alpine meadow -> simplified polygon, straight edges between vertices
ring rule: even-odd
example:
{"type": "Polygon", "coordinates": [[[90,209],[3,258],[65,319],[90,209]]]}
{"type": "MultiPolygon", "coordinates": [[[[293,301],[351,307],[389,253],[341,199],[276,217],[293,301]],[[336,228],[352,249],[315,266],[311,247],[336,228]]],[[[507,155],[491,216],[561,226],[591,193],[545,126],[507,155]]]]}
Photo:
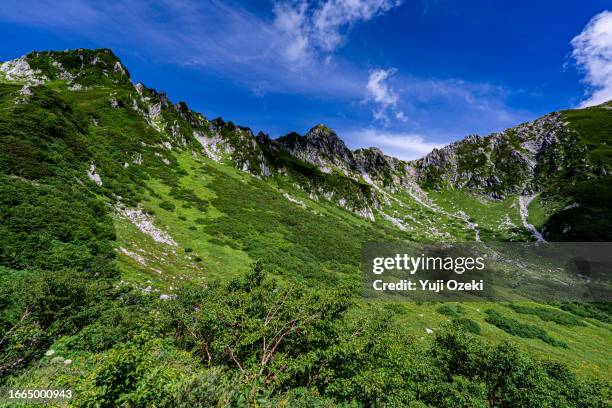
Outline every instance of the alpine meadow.
{"type": "Polygon", "coordinates": [[[363,242],[536,242],[612,242],[612,101],[584,109],[558,111],[488,136],[469,136],[411,161],[396,159],[375,148],[349,149],[334,130],[320,123],[303,135],[292,133],[274,139],[223,118],[209,118],[132,79],[127,68],[109,48],[34,52],[0,64],[0,385],[5,389],[71,389],[73,398],[51,404],[80,407],[528,407],[611,407],[612,308],[609,302],[411,302],[371,301],[360,296],[360,251],[363,242]]]}

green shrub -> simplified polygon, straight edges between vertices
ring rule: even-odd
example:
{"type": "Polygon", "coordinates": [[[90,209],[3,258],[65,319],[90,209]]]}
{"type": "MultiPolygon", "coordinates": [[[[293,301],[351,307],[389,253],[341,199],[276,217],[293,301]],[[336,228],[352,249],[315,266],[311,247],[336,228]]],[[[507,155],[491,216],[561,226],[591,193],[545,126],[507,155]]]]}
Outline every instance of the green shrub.
{"type": "Polygon", "coordinates": [[[453,319],[452,323],[458,327],[470,333],[478,335],[481,333],[481,329],[479,324],[473,320],[468,318],[462,317],[454,319],[453,319]]]}
{"type": "Polygon", "coordinates": [[[463,309],[461,305],[450,303],[446,303],[436,308],[436,311],[441,314],[451,317],[458,317],[463,313],[463,309]]]}
{"type": "Polygon", "coordinates": [[[218,367],[213,368],[200,372],[181,381],[177,385],[172,395],[168,396],[166,403],[170,406],[178,408],[200,408],[237,406],[240,402],[244,403],[243,393],[241,393],[242,389],[246,388],[246,384],[240,381],[232,371],[218,367]]]}
{"type": "Polygon", "coordinates": [[[124,343],[113,349],[97,357],[95,367],[91,373],[79,383],[75,392],[76,396],[75,405],[84,407],[95,406],[103,408],[111,408],[120,406],[141,407],[162,406],[166,400],[171,399],[179,383],[187,378],[187,372],[196,369],[196,362],[189,354],[176,349],[169,343],[162,340],[147,340],[146,336],[137,339],[133,342],[124,343]]]}
{"type": "Polygon", "coordinates": [[[611,302],[576,303],[565,303],[560,306],[562,309],[575,315],[588,318],[592,318],[607,323],[612,323],[612,302],[611,302]]]}
{"type": "Polygon", "coordinates": [[[529,314],[538,316],[541,320],[555,322],[555,323],[567,326],[585,326],[584,322],[571,314],[554,308],[541,306],[533,307],[517,304],[509,304],[507,306],[516,312],[522,314],[529,314]]]}
{"type": "Polygon", "coordinates": [[[85,327],[96,320],[109,305],[112,294],[111,282],[100,279],[93,279],[85,273],[68,269],[54,272],[46,271],[38,271],[27,273],[11,271],[0,266],[0,307],[0,339],[0,378],[5,376],[21,368],[40,356],[60,336],[76,334],[85,327]]]}
{"type": "Polygon", "coordinates": [[[179,187],[173,186],[170,192],[170,196],[177,200],[183,201],[183,208],[192,208],[195,204],[195,206],[199,211],[203,212],[207,211],[209,203],[206,200],[202,199],[195,194],[193,190],[179,187]]]}
{"type": "Polygon", "coordinates": [[[167,211],[174,211],[175,207],[176,206],[172,203],[168,201],[164,201],[160,203],[159,202],[159,207],[167,211]]]}
{"type": "Polygon", "coordinates": [[[492,324],[510,334],[525,338],[538,338],[547,343],[557,347],[567,347],[566,344],[549,336],[545,330],[537,326],[523,323],[508,317],[502,315],[493,309],[486,310],[487,316],[484,320],[491,324],[492,324]]]}

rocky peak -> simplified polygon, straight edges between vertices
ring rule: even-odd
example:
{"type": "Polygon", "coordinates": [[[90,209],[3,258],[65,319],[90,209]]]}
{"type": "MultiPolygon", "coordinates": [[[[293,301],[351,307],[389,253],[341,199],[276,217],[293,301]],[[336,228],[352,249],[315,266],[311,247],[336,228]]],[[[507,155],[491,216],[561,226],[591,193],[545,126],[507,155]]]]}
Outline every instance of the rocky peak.
{"type": "Polygon", "coordinates": [[[287,151],[294,156],[300,159],[308,162],[318,167],[325,172],[330,172],[335,168],[348,172],[355,168],[354,158],[352,153],[334,131],[325,125],[320,124],[310,129],[303,137],[294,132],[275,140],[276,144],[282,149],[287,151]]]}
{"type": "Polygon", "coordinates": [[[380,149],[375,147],[369,147],[371,148],[358,149],[353,152],[357,169],[360,173],[373,174],[379,173],[385,169],[389,169],[390,165],[386,157],[380,149]]]}
{"type": "Polygon", "coordinates": [[[218,130],[226,126],[227,123],[220,117],[218,117],[211,120],[210,121],[210,126],[212,130],[218,130]]]}
{"type": "Polygon", "coordinates": [[[305,141],[309,144],[317,148],[330,154],[335,154],[341,156],[345,159],[348,159],[351,153],[344,143],[333,130],[323,124],[319,124],[309,130],[304,137],[305,141]]]}
{"type": "Polygon", "coordinates": [[[271,141],[270,136],[262,131],[259,131],[257,135],[256,134],[256,138],[258,142],[259,143],[265,146],[266,146],[270,145],[271,141]]]}
{"type": "Polygon", "coordinates": [[[130,84],[129,72],[114,53],[108,49],[77,49],[75,50],[33,52],[11,61],[6,62],[0,65],[0,71],[4,72],[6,80],[21,81],[36,85],[51,80],[64,80],[71,86],[80,87],[103,85],[110,83],[117,84],[121,83],[130,84]]]}
{"type": "Polygon", "coordinates": [[[556,155],[549,154],[559,143],[559,135],[567,131],[558,113],[553,113],[531,122],[524,123],[516,127],[484,137],[472,135],[439,149],[435,149],[422,159],[416,162],[419,179],[424,185],[434,188],[466,188],[489,195],[495,198],[501,198],[510,193],[532,192],[538,190],[536,183],[541,168],[560,168],[562,164],[556,155]]]}
{"type": "Polygon", "coordinates": [[[186,102],[180,102],[175,104],[175,108],[182,118],[186,120],[193,128],[197,129],[205,124],[205,118],[200,114],[191,110],[186,102]]]}

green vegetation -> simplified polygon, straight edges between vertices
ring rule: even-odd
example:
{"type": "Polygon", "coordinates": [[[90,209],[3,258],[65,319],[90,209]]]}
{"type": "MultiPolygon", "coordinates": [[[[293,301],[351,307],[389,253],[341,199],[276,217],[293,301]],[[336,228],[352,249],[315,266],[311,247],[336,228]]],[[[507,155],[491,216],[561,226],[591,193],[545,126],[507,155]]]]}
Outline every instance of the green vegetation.
{"type": "Polygon", "coordinates": [[[612,323],[612,306],[610,303],[600,302],[594,302],[592,303],[567,303],[560,306],[562,309],[572,313],[575,315],[583,317],[596,319],[603,322],[612,323]]]}
{"type": "Polygon", "coordinates": [[[612,146],[609,145],[612,128],[612,114],[609,103],[603,105],[581,110],[563,111],[564,118],[569,121],[571,127],[578,133],[580,145],[587,148],[588,156],[594,163],[604,167],[609,167],[612,162],[612,146]]]}
{"type": "Polygon", "coordinates": [[[548,195],[544,196],[540,195],[535,196],[529,205],[528,210],[528,217],[527,221],[531,224],[535,226],[537,230],[542,230],[552,214],[556,213],[566,207],[566,204],[557,201],[548,195]]]}
{"type": "Polygon", "coordinates": [[[584,323],[580,319],[573,315],[554,308],[541,306],[531,307],[519,304],[510,304],[507,306],[518,313],[535,315],[545,321],[551,321],[561,325],[572,326],[584,326],[584,323]]]}
{"type": "Polygon", "coordinates": [[[565,136],[566,154],[570,161],[550,185],[547,189],[547,197],[557,201],[565,201],[574,204],[551,215],[544,227],[551,240],[577,242],[600,241],[610,241],[610,233],[612,226],[612,191],[610,173],[612,166],[612,147],[610,143],[612,116],[608,103],[603,105],[580,110],[563,111],[562,116],[567,122],[572,132],[565,136]]]}
{"type": "Polygon", "coordinates": [[[481,334],[481,329],[479,324],[473,320],[464,317],[460,317],[460,318],[455,319],[451,322],[457,326],[469,333],[475,334],[477,335],[481,334]]]}
{"type": "MultiPolygon", "coordinates": [[[[523,229],[517,202],[517,196],[512,195],[500,200],[487,200],[463,190],[449,190],[441,192],[430,193],[430,197],[442,208],[449,213],[459,215],[460,212],[470,217],[470,221],[478,225],[482,241],[524,241],[530,237],[523,229]]],[[[465,220],[462,226],[457,228],[465,228],[465,220]]],[[[473,240],[473,232],[472,236],[467,240],[473,240]]]]}
{"type": "Polygon", "coordinates": [[[534,325],[522,323],[514,319],[505,316],[494,310],[486,310],[488,316],[485,320],[489,323],[494,325],[504,331],[513,335],[525,338],[537,338],[551,345],[559,347],[568,347],[564,342],[555,339],[548,335],[548,333],[543,329],[534,325]]]}
{"type": "Polygon", "coordinates": [[[54,51],[35,52],[28,55],[26,59],[32,69],[40,71],[41,74],[51,80],[56,80],[61,79],[66,76],[72,76],[74,82],[84,86],[93,86],[121,84],[125,85],[129,85],[129,75],[116,56],[108,49],[90,50],[84,49],[81,49],[70,52],[54,51]],[[58,62],[64,71],[63,73],[57,64],[53,64],[53,61],[58,62]]]}
{"type": "Polygon", "coordinates": [[[436,309],[437,312],[447,316],[454,317],[458,317],[463,313],[463,309],[461,305],[457,304],[455,304],[448,303],[442,305],[437,308],[436,309]]]}
{"type": "Polygon", "coordinates": [[[186,406],[190,403],[201,404],[195,406],[328,405],[349,401],[364,405],[406,405],[417,402],[432,406],[451,406],[458,403],[481,406],[605,406],[608,391],[598,383],[580,380],[562,365],[532,358],[507,342],[493,346],[454,325],[443,328],[428,344],[400,333],[392,312],[380,314],[368,313],[355,320],[347,314],[354,305],[350,289],[335,291],[313,290],[302,284],[282,284],[266,277],[261,266],[256,263],[249,274],[224,284],[216,283],[206,288],[188,285],[178,291],[176,301],[154,301],[141,294],[125,292],[109,303],[98,319],[56,345],[53,356],[44,356],[34,370],[9,378],[7,386],[37,387],[53,378],[56,384],[76,390],[73,405],[110,407],[125,405],[140,407],[155,405],[186,406]],[[71,365],[56,362],[59,356],[73,360],[71,365]],[[104,324],[111,318],[116,324],[104,324]]]}
{"type": "MultiPolygon", "coordinates": [[[[426,192],[432,203],[422,203],[409,191],[393,191],[384,196],[363,179],[356,180],[334,170],[329,174],[288,154],[262,149],[249,130],[218,119],[209,121],[182,104],[173,106],[163,94],[143,87],[135,88],[115,56],[108,50],[30,54],[28,61],[51,81],[31,88],[32,95],[19,95],[22,83],[0,82],[0,368],[0,387],[75,389],[73,406],[130,407],[169,406],[442,406],[542,406],[609,407],[611,359],[602,350],[610,349],[610,304],[565,304],[561,305],[468,303],[458,304],[365,303],[358,298],[360,243],[367,241],[427,240],[474,240],[476,231],[467,224],[477,224],[482,239],[525,240],[514,194],[496,202],[461,190],[426,192]],[[195,134],[221,137],[231,148],[213,159],[204,155],[195,134]],[[84,88],[70,91],[55,60],[84,88]],[[273,172],[263,178],[262,157],[273,172]],[[355,212],[370,209],[375,221],[355,212]]],[[[599,210],[591,197],[606,193],[606,180],[577,182],[567,189],[589,211],[599,210]]],[[[561,201],[551,193],[529,214],[554,231],[551,213],[561,201]]],[[[386,170],[379,177],[387,182],[397,175],[386,170]]],[[[483,159],[477,145],[471,155],[483,159]]]]}
{"type": "Polygon", "coordinates": [[[167,201],[164,201],[159,204],[159,207],[167,211],[174,211],[175,207],[176,206],[172,203],[167,201]]]}

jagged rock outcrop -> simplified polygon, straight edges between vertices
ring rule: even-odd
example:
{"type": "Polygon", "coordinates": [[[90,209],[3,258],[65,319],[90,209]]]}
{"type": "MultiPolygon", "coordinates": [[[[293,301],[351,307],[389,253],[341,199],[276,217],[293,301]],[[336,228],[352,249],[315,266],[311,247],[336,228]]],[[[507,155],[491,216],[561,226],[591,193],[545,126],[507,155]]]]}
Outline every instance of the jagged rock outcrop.
{"type": "MultiPolygon", "coordinates": [[[[34,52],[20,58],[0,64],[0,78],[20,83],[21,89],[15,93],[15,103],[27,103],[36,91],[36,87],[50,80],[65,81],[68,91],[76,92],[102,86],[110,87],[107,104],[115,109],[127,109],[140,115],[156,132],[156,140],[148,146],[158,149],[148,158],[138,151],[126,151],[121,160],[124,168],[142,164],[144,160],[159,160],[161,164],[169,165],[171,149],[190,149],[195,156],[199,153],[219,162],[230,162],[239,169],[259,177],[288,177],[294,185],[308,192],[312,198],[332,201],[339,206],[369,219],[374,219],[373,211],[395,200],[389,195],[398,192],[405,193],[428,209],[432,209],[426,190],[462,189],[497,200],[512,194],[530,195],[562,184],[566,180],[599,179],[610,174],[609,163],[604,160],[608,147],[605,135],[594,141],[582,142],[575,129],[569,125],[565,113],[553,113],[531,122],[483,137],[474,135],[431,152],[420,160],[405,161],[385,155],[380,149],[373,147],[351,151],[333,130],[322,124],[315,126],[304,135],[293,133],[274,139],[260,132],[256,137],[251,130],[220,118],[209,120],[183,103],[173,104],[164,92],[148,88],[139,83],[132,84],[129,73],[118,58],[108,49],[92,50],[79,49],[67,51],[34,52]],[[603,146],[597,156],[589,156],[593,146],[603,146]]],[[[94,113],[90,119],[94,126],[99,127],[94,113]]]]}
{"type": "Polygon", "coordinates": [[[460,189],[464,188],[496,198],[501,198],[508,194],[529,193],[541,190],[541,184],[548,181],[549,176],[568,164],[564,159],[570,146],[571,134],[563,122],[560,113],[553,113],[531,122],[484,137],[476,136],[469,136],[462,140],[439,149],[435,149],[422,159],[415,162],[419,182],[425,187],[437,189],[447,188],[460,189]]]}
{"type": "Polygon", "coordinates": [[[122,83],[130,84],[130,75],[117,56],[109,49],[88,50],[87,48],[67,51],[53,51],[33,52],[24,56],[0,65],[0,70],[4,73],[6,80],[22,81],[35,85],[52,80],[63,80],[69,85],[69,89],[77,90],[90,86],[98,86],[110,83],[118,84],[122,83]]]}
{"type": "Polygon", "coordinates": [[[296,133],[292,133],[274,140],[273,144],[278,148],[288,152],[295,157],[299,159],[317,166],[320,170],[326,173],[331,173],[335,168],[347,173],[355,170],[355,165],[353,154],[335,132],[325,125],[319,124],[312,128],[303,137],[296,133]]]}
{"type": "Polygon", "coordinates": [[[366,174],[373,178],[381,181],[385,181],[389,178],[392,171],[391,163],[381,150],[375,147],[370,147],[372,148],[359,149],[354,152],[354,157],[357,170],[362,174],[366,174]]]}

